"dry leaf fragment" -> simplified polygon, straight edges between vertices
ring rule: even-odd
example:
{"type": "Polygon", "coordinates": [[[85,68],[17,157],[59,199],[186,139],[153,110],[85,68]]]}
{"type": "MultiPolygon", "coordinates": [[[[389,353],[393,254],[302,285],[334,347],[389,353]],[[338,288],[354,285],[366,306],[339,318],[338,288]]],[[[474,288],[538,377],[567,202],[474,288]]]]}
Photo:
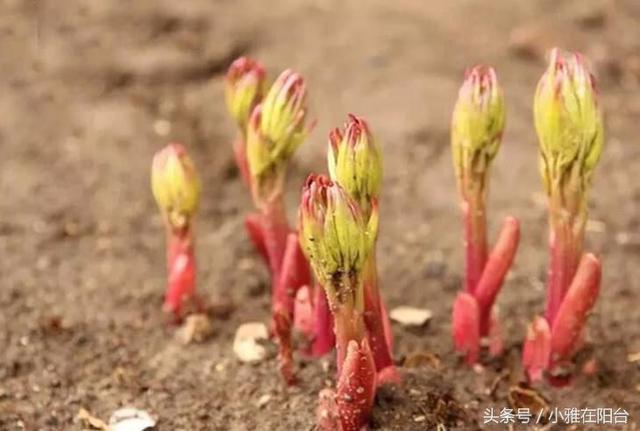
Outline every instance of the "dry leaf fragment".
{"type": "Polygon", "coordinates": [[[109,431],[109,427],[105,422],[98,418],[94,416],[85,409],[81,407],[76,416],[77,420],[81,421],[92,429],[102,430],[105,431],[109,431]]]}
{"type": "Polygon", "coordinates": [[[209,318],[206,314],[192,314],[187,317],[183,325],[177,333],[179,339],[185,344],[189,344],[193,342],[198,343],[203,342],[213,334],[213,327],[209,318]]]}
{"type": "Polygon", "coordinates": [[[544,412],[545,417],[549,411],[549,402],[544,396],[534,389],[520,385],[510,387],[508,397],[509,402],[512,408],[516,409],[521,408],[527,408],[532,412],[544,412]]]}

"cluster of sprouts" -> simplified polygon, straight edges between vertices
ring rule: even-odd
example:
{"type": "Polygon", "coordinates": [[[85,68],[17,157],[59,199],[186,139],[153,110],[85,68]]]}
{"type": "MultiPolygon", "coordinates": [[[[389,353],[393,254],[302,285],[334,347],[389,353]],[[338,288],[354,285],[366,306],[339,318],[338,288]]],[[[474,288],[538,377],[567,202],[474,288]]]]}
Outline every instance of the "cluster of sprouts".
{"type": "MultiPolygon", "coordinates": [[[[393,357],[393,338],[379,281],[376,258],[383,165],[381,149],[368,122],[350,113],[344,125],[329,132],[327,152],[328,174],[310,174],[302,187],[296,226],[288,222],[283,199],[289,164],[298,147],[306,140],[314,124],[308,117],[307,88],[303,77],[290,70],[283,71],[270,86],[263,65],[244,56],[231,64],[225,82],[226,105],[239,130],[234,146],[235,160],[256,208],[244,220],[249,237],[271,274],[272,334],[279,346],[279,369],[288,385],[296,382],[294,350],[311,357],[321,357],[335,348],[337,373],[335,389],[321,390],[317,418],[321,430],[359,431],[367,426],[378,385],[401,382],[393,357]],[[296,330],[305,342],[293,343],[296,330]]],[[[540,170],[548,200],[549,222],[549,264],[546,310],[529,324],[523,350],[523,362],[528,379],[533,382],[546,376],[553,385],[569,383],[576,353],[583,343],[586,320],[595,303],[600,287],[600,262],[594,255],[583,252],[588,196],[592,175],[603,146],[603,124],[593,77],[581,55],[553,50],[548,67],[537,86],[534,102],[534,119],[540,145],[540,170]]],[[[502,144],[506,114],[504,95],[493,67],[476,66],[468,70],[456,101],[451,124],[451,145],[463,226],[465,267],[463,288],[453,302],[452,325],[454,345],[470,365],[483,360],[483,345],[491,356],[501,355],[504,343],[494,303],[513,264],[520,238],[520,222],[512,216],[506,217],[492,247],[488,242],[487,203],[491,166],[502,144]]],[[[168,280],[164,308],[179,321],[183,316],[185,301],[197,299],[195,286],[194,221],[200,198],[200,184],[193,164],[182,144],[171,144],[154,155],[152,167],[152,190],[166,224],[168,280]]]]}

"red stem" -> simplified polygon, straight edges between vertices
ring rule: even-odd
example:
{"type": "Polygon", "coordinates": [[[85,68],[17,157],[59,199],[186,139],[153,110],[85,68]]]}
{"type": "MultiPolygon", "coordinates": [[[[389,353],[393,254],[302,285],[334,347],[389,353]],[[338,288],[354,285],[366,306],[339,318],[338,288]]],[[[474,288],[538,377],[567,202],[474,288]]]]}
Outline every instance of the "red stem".
{"type": "Polygon", "coordinates": [[[458,352],[466,354],[466,363],[473,364],[478,361],[480,347],[479,324],[479,317],[480,315],[476,299],[470,294],[466,292],[459,292],[454,303],[452,314],[452,329],[455,347],[458,352]]]}
{"type": "Polygon", "coordinates": [[[299,288],[310,283],[310,272],[305,258],[300,248],[297,233],[290,233],[287,238],[281,268],[277,282],[272,291],[273,327],[279,346],[279,359],[281,371],[286,381],[292,385],[295,381],[293,366],[293,350],[291,338],[292,323],[294,318],[294,302],[296,293],[299,288]]]}
{"type": "Polygon", "coordinates": [[[277,195],[261,208],[262,216],[262,235],[270,269],[272,276],[273,284],[277,283],[287,242],[287,237],[291,230],[288,224],[281,195],[277,195]]]}
{"type": "Polygon", "coordinates": [[[553,225],[550,234],[550,260],[548,278],[548,290],[545,316],[548,322],[553,322],[556,318],[558,310],[569,287],[575,275],[579,259],[582,252],[579,243],[580,232],[576,236],[572,230],[573,223],[565,220],[557,220],[553,225]]]}
{"type": "Polygon", "coordinates": [[[165,311],[173,313],[175,317],[179,320],[181,316],[182,306],[184,302],[195,295],[195,258],[193,248],[192,232],[189,226],[183,229],[174,229],[170,227],[167,228],[167,255],[168,283],[163,307],[165,311]]]}
{"type": "Polygon", "coordinates": [[[245,221],[245,228],[253,245],[265,262],[268,264],[269,260],[264,240],[262,216],[258,213],[251,213],[246,216],[245,221]]]}
{"type": "Polygon", "coordinates": [[[489,335],[491,312],[495,299],[501,288],[505,277],[511,266],[518,246],[519,238],[519,221],[513,217],[507,217],[504,222],[500,232],[498,238],[486,264],[480,280],[475,289],[475,297],[478,303],[480,315],[480,336],[485,337],[489,335]]]}
{"type": "Polygon", "coordinates": [[[591,254],[586,254],[582,258],[575,276],[558,310],[557,316],[551,327],[551,359],[552,365],[570,359],[577,349],[589,313],[595,303],[599,293],[601,274],[601,268],[599,260],[591,254]]]}
{"type": "Polygon", "coordinates": [[[359,343],[353,339],[349,342],[345,359],[342,365],[342,371],[338,377],[336,403],[342,431],[360,431],[367,425],[374,400],[376,388],[376,373],[375,366],[371,351],[366,338],[359,343]]]}
{"type": "Polygon", "coordinates": [[[295,296],[298,289],[305,285],[309,285],[311,281],[311,277],[310,270],[305,257],[300,247],[297,233],[290,232],[287,237],[279,275],[276,285],[272,292],[273,296],[272,300],[273,304],[280,304],[292,317],[293,313],[295,296]]]}
{"type": "Polygon", "coordinates": [[[473,294],[482,275],[486,263],[487,257],[486,220],[484,205],[480,198],[463,201],[462,207],[464,222],[465,269],[465,286],[466,292],[473,294]]]}
{"type": "Polygon", "coordinates": [[[380,297],[380,307],[384,330],[387,345],[389,348],[390,352],[393,352],[394,341],[393,332],[392,330],[388,312],[384,300],[380,297]]]}
{"type": "Polygon", "coordinates": [[[312,352],[313,356],[319,357],[324,355],[331,351],[336,344],[336,341],[333,316],[331,312],[325,292],[321,285],[315,286],[314,301],[314,336],[312,348],[312,352]]]}
{"type": "Polygon", "coordinates": [[[375,253],[372,254],[365,264],[364,273],[364,320],[367,329],[370,347],[372,352],[376,367],[376,371],[380,371],[386,368],[394,365],[391,351],[387,341],[387,336],[385,333],[385,323],[381,308],[381,299],[377,283],[377,276],[375,264],[375,253]]]}
{"type": "Polygon", "coordinates": [[[363,320],[361,314],[351,307],[343,306],[338,306],[333,315],[334,315],[336,342],[336,349],[338,376],[341,376],[342,368],[346,355],[348,345],[350,341],[356,341],[359,345],[364,338],[364,329],[363,320]]]}
{"type": "Polygon", "coordinates": [[[523,364],[531,381],[536,381],[541,379],[544,371],[548,368],[550,356],[550,349],[551,337],[549,325],[546,319],[540,316],[536,316],[533,322],[528,326],[527,335],[523,349],[523,364]]]}

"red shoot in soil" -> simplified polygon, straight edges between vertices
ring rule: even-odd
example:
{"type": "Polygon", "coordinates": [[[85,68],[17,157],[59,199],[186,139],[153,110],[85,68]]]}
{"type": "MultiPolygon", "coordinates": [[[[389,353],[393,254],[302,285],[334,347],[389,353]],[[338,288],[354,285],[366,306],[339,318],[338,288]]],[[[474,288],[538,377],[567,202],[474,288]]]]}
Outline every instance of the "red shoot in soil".
{"type": "Polygon", "coordinates": [[[373,247],[365,263],[363,271],[364,281],[364,318],[370,346],[375,362],[380,383],[400,380],[393,361],[389,321],[384,310],[384,303],[379,290],[376,263],[375,243],[377,239],[378,212],[377,203],[382,177],[382,158],[378,145],[366,121],[350,113],[348,120],[342,129],[335,129],[330,133],[328,153],[328,167],[332,180],[338,183],[358,205],[366,222],[371,228],[373,247]]]}
{"type": "Polygon", "coordinates": [[[165,296],[164,310],[172,314],[178,322],[182,317],[182,306],[186,301],[195,300],[195,261],[193,247],[193,219],[199,203],[200,185],[193,163],[187,154],[183,145],[174,143],[169,145],[154,156],[152,165],[151,180],[152,192],[161,211],[165,222],[167,235],[167,252],[168,284],[165,296]]]}
{"type": "Polygon", "coordinates": [[[236,162],[243,177],[249,186],[257,212],[247,216],[245,225],[252,243],[268,265],[272,280],[272,330],[280,346],[280,367],[286,380],[290,383],[294,381],[292,360],[291,327],[294,322],[294,299],[298,288],[310,284],[309,268],[301,252],[295,231],[289,226],[282,196],[289,161],[297,148],[305,139],[311,128],[306,122],[306,87],[302,77],[288,69],[278,77],[268,92],[264,95],[265,75],[262,65],[242,57],[232,64],[227,75],[225,91],[228,109],[236,121],[241,132],[234,148],[236,162]]]}
{"type": "Polygon", "coordinates": [[[314,309],[313,292],[310,286],[305,285],[297,289],[294,306],[294,327],[309,340],[313,339],[314,329],[314,309]]]}
{"type": "Polygon", "coordinates": [[[291,342],[292,319],[294,319],[294,303],[297,290],[309,284],[311,276],[307,261],[300,248],[297,233],[289,233],[286,244],[280,274],[277,280],[277,284],[272,291],[272,312],[274,323],[274,332],[280,344],[279,360],[281,371],[287,382],[294,383],[295,379],[293,368],[293,349],[291,342]]]}
{"type": "Polygon", "coordinates": [[[582,337],[588,314],[594,305],[599,291],[600,277],[600,262],[592,254],[583,255],[584,232],[587,219],[587,197],[593,171],[599,159],[603,144],[603,124],[593,77],[580,54],[563,53],[556,48],[551,53],[550,64],[538,85],[534,102],[534,117],[540,145],[540,167],[548,199],[550,234],[550,255],[546,309],[544,318],[538,317],[528,333],[537,335],[527,337],[523,359],[531,380],[539,380],[547,370],[552,384],[568,383],[571,373],[571,360],[582,343],[582,337]],[[543,329],[540,319],[544,319],[547,329],[543,329]]]}
{"type": "Polygon", "coordinates": [[[493,249],[489,254],[487,242],[486,200],[491,162],[497,153],[501,143],[505,120],[504,98],[493,67],[477,66],[468,70],[452,115],[451,138],[453,158],[464,223],[465,269],[465,291],[459,294],[453,308],[453,335],[456,349],[466,355],[467,362],[471,364],[478,361],[480,352],[480,342],[482,338],[490,338],[490,354],[495,355],[501,353],[501,343],[497,319],[493,311],[493,304],[503,284],[504,279],[512,264],[519,243],[519,221],[511,216],[506,218],[493,249]]]}
{"type": "Polygon", "coordinates": [[[332,315],[327,301],[326,294],[321,286],[317,285],[313,290],[308,286],[304,286],[299,289],[297,293],[294,315],[294,327],[309,340],[309,345],[303,351],[308,355],[314,357],[320,357],[325,355],[331,351],[335,345],[335,335],[333,329],[334,324],[332,315]]]}
{"type": "Polygon", "coordinates": [[[300,238],[303,249],[308,257],[317,279],[324,289],[335,323],[338,376],[338,383],[335,395],[323,393],[318,420],[320,426],[347,431],[358,431],[367,424],[376,387],[376,369],[373,355],[369,346],[364,318],[365,306],[364,270],[366,261],[374,246],[371,225],[366,222],[358,205],[339,185],[322,176],[310,175],[303,189],[299,213],[301,234],[300,238]]]}

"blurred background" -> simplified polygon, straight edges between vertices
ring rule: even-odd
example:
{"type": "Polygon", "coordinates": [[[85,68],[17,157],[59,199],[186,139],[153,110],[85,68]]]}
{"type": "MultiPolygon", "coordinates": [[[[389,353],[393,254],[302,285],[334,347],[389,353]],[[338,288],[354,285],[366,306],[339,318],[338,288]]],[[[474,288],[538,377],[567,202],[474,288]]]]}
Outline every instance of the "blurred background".
{"type": "MultiPolygon", "coordinates": [[[[590,323],[594,354],[601,362],[599,377],[583,381],[565,400],[593,400],[599,406],[637,408],[640,386],[636,365],[627,361],[627,354],[640,351],[638,292],[640,241],[640,147],[636,139],[640,109],[640,3],[635,0],[534,1],[306,0],[185,0],[181,1],[149,0],[0,0],[0,429],[73,429],[73,417],[82,406],[104,416],[121,404],[131,403],[148,408],[171,429],[311,429],[316,392],[332,374],[315,363],[303,363],[304,384],[294,390],[281,387],[273,360],[254,368],[235,363],[230,345],[236,326],[244,321],[268,319],[267,275],[246,239],[242,220],[252,201],[234,167],[231,147],[236,131],[223,103],[223,76],[232,59],[245,54],[264,62],[272,79],[286,67],[300,72],[308,82],[311,115],[319,123],[296,155],[288,185],[288,212],[293,221],[302,181],[310,171],[325,172],[326,135],[352,112],[368,120],[383,149],[385,166],[379,260],[384,294],[391,307],[404,304],[432,309],[435,317],[427,328],[418,332],[396,328],[398,359],[419,350],[437,353],[458,380],[451,392],[459,404],[460,429],[472,429],[483,404],[506,405],[506,385],[492,398],[477,394],[479,377],[456,366],[449,337],[450,307],[461,280],[461,231],[449,145],[449,117],[466,68],[481,62],[495,67],[507,98],[507,128],[502,148],[494,163],[488,204],[492,236],[504,215],[513,214],[523,221],[523,236],[516,264],[499,301],[508,344],[516,357],[528,320],[543,307],[547,239],[545,201],[537,168],[537,142],[532,123],[532,96],[552,46],[584,52],[595,72],[606,117],[606,146],[594,179],[586,248],[602,255],[604,263],[602,296],[590,323]],[[162,223],[148,187],[151,155],[170,141],[185,142],[203,179],[203,200],[197,220],[198,288],[207,298],[230,306],[229,317],[214,321],[215,335],[204,344],[186,347],[175,341],[160,312],[164,285],[164,239],[162,223]],[[255,404],[265,393],[272,398],[267,408],[255,404]]],[[[430,406],[425,390],[421,396],[393,392],[375,412],[379,429],[412,429],[412,417],[430,406]]],[[[439,391],[443,386],[424,377],[425,372],[412,377],[418,388],[439,391]]]]}

